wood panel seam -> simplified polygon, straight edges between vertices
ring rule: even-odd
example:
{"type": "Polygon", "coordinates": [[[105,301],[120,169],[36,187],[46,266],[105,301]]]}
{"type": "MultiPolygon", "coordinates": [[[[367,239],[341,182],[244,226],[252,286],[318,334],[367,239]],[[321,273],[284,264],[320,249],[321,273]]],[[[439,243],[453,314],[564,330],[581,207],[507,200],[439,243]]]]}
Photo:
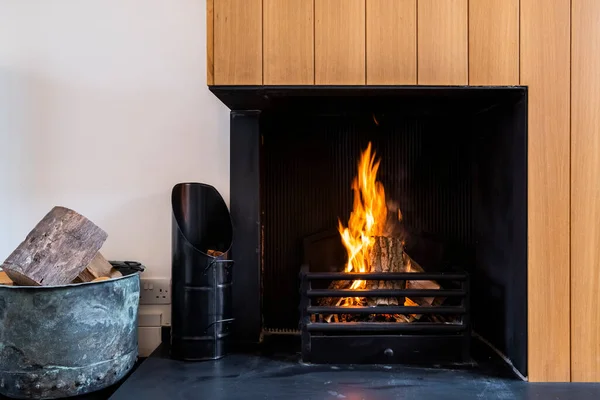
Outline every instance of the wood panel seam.
{"type": "Polygon", "coordinates": [[[364,29],[364,41],[365,45],[364,58],[364,84],[367,85],[368,83],[367,76],[368,65],[367,60],[368,54],[368,50],[366,47],[368,46],[367,33],[368,35],[367,23],[368,19],[367,14],[367,2],[370,0],[364,0],[364,22],[365,20],[364,29]]]}
{"type": "Polygon", "coordinates": [[[569,381],[573,382],[573,334],[571,331],[571,318],[573,307],[573,297],[571,293],[571,285],[573,281],[572,261],[573,257],[573,253],[571,250],[571,244],[573,228],[573,218],[571,217],[573,185],[573,124],[573,63],[571,58],[573,54],[573,0],[569,0],[569,381]]]}
{"type": "Polygon", "coordinates": [[[207,72],[206,70],[207,85],[214,85],[214,0],[207,0],[206,7],[206,15],[207,25],[206,29],[207,39],[207,45],[206,54],[207,60],[206,64],[207,72]]]}
{"type": "Polygon", "coordinates": [[[415,0],[415,5],[414,3],[415,11],[414,21],[415,23],[415,66],[414,64],[415,70],[415,85],[419,85],[419,74],[418,55],[419,49],[418,44],[419,46],[418,37],[419,37],[418,32],[418,1],[420,0],[415,0]]]}
{"type": "Polygon", "coordinates": [[[264,26],[264,0],[261,0],[261,44],[262,52],[261,57],[262,61],[261,66],[261,84],[264,85],[265,81],[265,54],[264,35],[265,31],[264,26]]]}
{"type": "Polygon", "coordinates": [[[470,42],[470,28],[471,24],[470,15],[470,1],[472,0],[467,0],[466,14],[467,14],[466,18],[467,24],[467,83],[468,87],[471,83],[470,68],[470,60],[471,54],[470,47],[471,49],[470,42]]]}
{"type": "Polygon", "coordinates": [[[518,47],[519,53],[517,53],[519,58],[517,61],[519,62],[519,68],[518,72],[519,76],[518,75],[519,83],[520,86],[521,82],[521,0],[519,0],[518,20],[519,22],[517,28],[519,31],[519,43],[518,47]]]}

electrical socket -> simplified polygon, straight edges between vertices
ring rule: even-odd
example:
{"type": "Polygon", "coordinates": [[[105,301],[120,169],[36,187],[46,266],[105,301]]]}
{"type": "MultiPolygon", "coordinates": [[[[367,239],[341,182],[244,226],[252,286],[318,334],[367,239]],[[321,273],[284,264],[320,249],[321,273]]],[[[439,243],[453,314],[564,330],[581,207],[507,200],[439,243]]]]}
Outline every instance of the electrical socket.
{"type": "Polygon", "coordinates": [[[171,304],[171,295],[170,280],[167,278],[141,278],[140,299],[140,305],[170,304],[171,304]]]}

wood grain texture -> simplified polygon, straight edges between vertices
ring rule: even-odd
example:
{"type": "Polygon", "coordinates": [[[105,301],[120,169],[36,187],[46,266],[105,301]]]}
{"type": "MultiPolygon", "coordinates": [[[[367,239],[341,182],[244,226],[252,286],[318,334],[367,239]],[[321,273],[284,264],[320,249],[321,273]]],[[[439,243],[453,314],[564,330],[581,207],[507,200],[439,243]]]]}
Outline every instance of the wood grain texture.
{"type": "Polygon", "coordinates": [[[315,0],[315,84],[320,85],[358,85],[365,84],[365,29],[365,0],[315,0]]]}
{"type": "Polygon", "coordinates": [[[107,233],[83,216],[72,210],[57,206],[47,213],[44,217],[31,231],[24,240],[9,256],[0,266],[15,284],[24,285],[47,286],[70,284],[90,263],[107,238],[107,233]]]}
{"type": "Polygon", "coordinates": [[[87,266],[78,276],[73,282],[89,282],[101,277],[109,277],[113,268],[109,261],[107,261],[101,252],[97,252],[93,259],[87,266]]]}
{"type": "Polygon", "coordinates": [[[263,0],[263,13],[264,85],[309,85],[314,84],[314,0],[263,0]]]}
{"type": "Polygon", "coordinates": [[[13,285],[13,283],[12,281],[4,271],[0,271],[0,285],[13,285]]]}
{"type": "Polygon", "coordinates": [[[519,0],[474,0],[469,2],[469,85],[519,85],[519,0]]]}
{"type": "Polygon", "coordinates": [[[466,85],[468,81],[468,26],[467,15],[468,11],[467,0],[418,0],[418,84],[423,85],[466,85]]]}
{"type": "Polygon", "coordinates": [[[570,0],[544,0],[543,8],[538,0],[521,0],[520,17],[520,54],[521,84],[529,86],[528,97],[528,312],[528,372],[530,381],[570,381],[570,250],[569,245],[570,215],[570,178],[569,174],[570,140],[570,0]]]}
{"type": "Polygon", "coordinates": [[[416,20],[417,0],[366,0],[366,39],[367,85],[383,85],[404,84],[413,85],[417,83],[417,36],[416,20]]]}
{"type": "Polygon", "coordinates": [[[206,0],[206,53],[207,63],[206,67],[207,85],[214,85],[214,0],[206,0]]]}
{"type": "Polygon", "coordinates": [[[600,2],[596,0],[572,0],[571,105],[571,305],[571,380],[575,381],[600,382],[600,71],[600,2]]]}
{"type": "Polygon", "coordinates": [[[214,84],[219,85],[262,85],[262,0],[214,0],[214,84]]]}

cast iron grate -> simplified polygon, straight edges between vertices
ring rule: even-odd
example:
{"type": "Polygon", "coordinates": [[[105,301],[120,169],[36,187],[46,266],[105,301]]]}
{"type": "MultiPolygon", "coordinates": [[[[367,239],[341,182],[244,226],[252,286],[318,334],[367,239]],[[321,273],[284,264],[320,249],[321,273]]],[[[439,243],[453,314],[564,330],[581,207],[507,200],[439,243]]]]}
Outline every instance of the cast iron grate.
{"type": "Polygon", "coordinates": [[[303,266],[300,274],[301,284],[300,326],[302,341],[302,361],[320,364],[329,363],[383,364],[388,363],[427,364],[442,364],[465,363],[470,361],[470,350],[471,328],[469,310],[469,275],[463,271],[440,273],[381,273],[309,272],[308,266],[303,266]],[[444,305],[418,306],[390,305],[371,307],[317,306],[319,298],[368,297],[421,298],[428,297],[445,298],[444,305]],[[396,281],[400,280],[421,281],[437,281],[441,289],[322,289],[317,287],[338,280],[396,281]],[[331,315],[368,316],[398,314],[428,316],[413,322],[331,322],[331,315]],[[442,317],[430,319],[431,315],[442,317]],[[442,316],[452,316],[448,320],[442,316]]]}

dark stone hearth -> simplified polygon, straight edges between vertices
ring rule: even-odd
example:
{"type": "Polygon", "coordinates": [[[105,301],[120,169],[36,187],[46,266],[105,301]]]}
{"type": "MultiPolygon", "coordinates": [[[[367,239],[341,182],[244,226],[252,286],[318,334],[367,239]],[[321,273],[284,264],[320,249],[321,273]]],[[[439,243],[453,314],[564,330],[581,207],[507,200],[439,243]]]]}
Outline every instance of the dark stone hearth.
{"type": "Polygon", "coordinates": [[[408,399],[464,400],[473,399],[600,399],[600,384],[531,384],[511,378],[485,366],[464,369],[422,368],[383,365],[375,366],[355,366],[309,365],[299,363],[296,357],[281,358],[235,354],[215,362],[189,363],[169,359],[164,347],[161,355],[160,349],[139,368],[121,387],[111,399],[116,400],[127,400],[137,398],[148,400],[159,399],[217,399],[221,400],[254,399],[285,399],[289,400],[334,399],[367,399],[371,400],[408,399]]]}

